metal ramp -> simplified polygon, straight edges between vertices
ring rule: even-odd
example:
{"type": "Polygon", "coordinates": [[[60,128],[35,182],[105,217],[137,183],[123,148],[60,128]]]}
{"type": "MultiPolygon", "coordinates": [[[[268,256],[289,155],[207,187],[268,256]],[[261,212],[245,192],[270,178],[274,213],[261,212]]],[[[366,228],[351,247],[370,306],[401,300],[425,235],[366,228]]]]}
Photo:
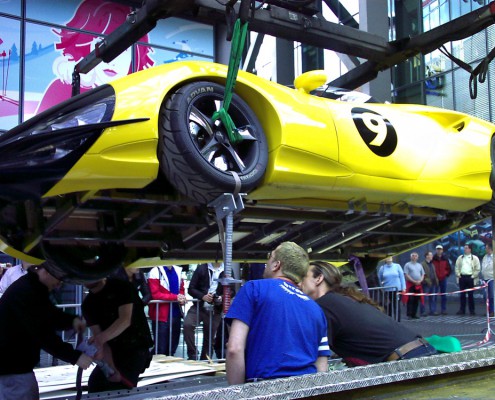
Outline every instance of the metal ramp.
{"type": "MultiPolygon", "coordinates": [[[[378,364],[335,371],[238,385],[228,386],[224,376],[214,377],[201,377],[134,389],[130,391],[105,392],[83,397],[85,399],[110,399],[114,398],[139,399],[209,400],[267,399],[326,398],[332,393],[332,398],[355,398],[352,393],[364,389],[371,391],[379,387],[386,387],[388,392],[401,389],[401,383],[412,382],[418,387],[431,384],[429,377],[434,377],[437,385],[439,379],[452,380],[453,375],[456,380],[465,375],[486,371],[487,367],[495,366],[495,345],[473,350],[400,361],[378,364]]],[[[369,398],[370,394],[358,398],[369,398]]]]}

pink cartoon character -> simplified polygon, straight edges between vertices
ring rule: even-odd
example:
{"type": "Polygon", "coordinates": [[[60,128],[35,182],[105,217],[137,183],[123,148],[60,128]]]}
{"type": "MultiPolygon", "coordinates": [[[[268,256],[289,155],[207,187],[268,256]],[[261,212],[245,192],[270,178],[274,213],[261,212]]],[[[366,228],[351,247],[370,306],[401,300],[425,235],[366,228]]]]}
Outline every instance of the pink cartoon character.
{"type": "MultiPolygon", "coordinates": [[[[57,78],[51,82],[44,94],[36,112],[39,113],[71,97],[72,85],[72,74],[76,64],[93,50],[101,38],[95,35],[87,34],[66,29],[52,31],[59,37],[59,42],[54,47],[62,53],[54,62],[52,68],[57,78]]],[[[126,21],[127,15],[131,12],[131,8],[114,2],[97,0],[83,0],[71,20],[66,25],[70,28],[76,28],[102,34],[109,34],[126,21]]],[[[132,72],[132,52],[130,47],[109,63],[101,63],[92,70],[86,74],[81,74],[80,79],[81,93],[108,82],[113,79],[127,75],[132,72]]],[[[152,50],[149,46],[136,45],[135,49],[136,71],[152,67],[154,62],[149,55],[152,50]]],[[[139,40],[148,44],[148,35],[139,40]]]]}

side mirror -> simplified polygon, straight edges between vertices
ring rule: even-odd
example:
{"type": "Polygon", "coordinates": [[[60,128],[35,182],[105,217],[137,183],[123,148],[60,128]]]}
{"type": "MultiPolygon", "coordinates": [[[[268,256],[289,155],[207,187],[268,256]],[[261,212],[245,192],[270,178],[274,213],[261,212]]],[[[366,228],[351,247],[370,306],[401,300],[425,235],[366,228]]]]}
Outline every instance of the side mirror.
{"type": "Polygon", "coordinates": [[[294,80],[294,85],[297,90],[307,93],[309,93],[314,90],[323,85],[327,82],[327,75],[325,71],[321,70],[314,70],[306,72],[299,76],[294,80]]]}

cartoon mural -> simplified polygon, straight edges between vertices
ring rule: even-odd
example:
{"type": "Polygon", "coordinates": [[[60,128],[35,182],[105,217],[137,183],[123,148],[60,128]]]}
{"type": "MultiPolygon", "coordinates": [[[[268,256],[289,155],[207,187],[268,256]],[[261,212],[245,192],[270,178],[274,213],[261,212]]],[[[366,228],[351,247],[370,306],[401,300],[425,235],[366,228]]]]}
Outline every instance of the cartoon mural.
{"type": "MultiPolygon", "coordinates": [[[[0,17],[0,25],[2,28],[0,31],[0,64],[1,72],[0,95],[0,121],[4,121],[10,126],[14,126],[18,123],[19,103],[19,93],[18,89],[19,81],[19,56],[18,52],[19,42],[19,22],[0,17]]],[[[0,129],[3,127],[0,123],[0,129]]]]}
{"type": "MultiPolygon", "coordinates": [[[[103,0],[65,0],[54,7],[52,0],[0,0],[0,11],[6,15],[0,18],[0,65],[3,69],[3,78],[0,84],[0,129],[9,129],[38,113],[70,97],[71,93],[72,73],[76,64],[94,49],[97,43],[124,23],[132,8],[118,3],[103,0]],[[25,8],[25,24],[18,18],[21,6],[25,8]],[[20,72],[20,60],[24,60],[22,76],[20,72]]],[[[95,69],[86,74],[81,74],[81,93],[120,77],[159,64],[182,60],[204,60],[213,61],[214,56],[213,37],[213,26],[177,18],[167,18],[158,22],[156,27],[139,41],[111,62],[99,64],[95,69]]]]}
{"type": "MultiPolygon", "coordinates": [[[[54,45],[61,54],[53,64],[53,71],[57,78],[52,81],[43,96],[36,113],[43,111],[71,96],[72,73],[76,64],[93,50],[97,44],[102,38],[96,35],[90,35],[68,29],[54,30],[60,41],[54,45]]],[[[102,2],[98,0],[85,0],[80,4],[71,20],[67,22],[67,28],[76,28],[106,35],[110,33],[125,22],[127,15],[131,12],[131,8],[111,2],[102,2]]],[[[86,74],[81,74],[81,92],[85,91],[108,82],[113,79],[132,73],[132,49],[130,47],[110,63],[101,63],[92,70],[86,74]]],[[[150,57],[151,47],[136,46],[137,71],[153,66],[154,62],[150,57]]],[[[139,41],[148,43],[148,36],[146,35],[139,41]]]]}

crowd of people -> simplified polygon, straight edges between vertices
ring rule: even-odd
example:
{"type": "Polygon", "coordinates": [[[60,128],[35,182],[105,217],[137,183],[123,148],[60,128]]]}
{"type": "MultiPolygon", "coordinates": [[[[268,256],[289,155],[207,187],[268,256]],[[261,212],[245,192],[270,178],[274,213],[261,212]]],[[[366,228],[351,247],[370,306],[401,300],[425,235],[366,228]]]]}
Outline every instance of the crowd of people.
{"type": "MultiPolygon", "coordinates": [[[[414,252],[410,254],[410,261],[405,264],[403,268],[398,264],[393,262],[392,257],[388,257],[378,271],[378,278],[385,291],[390,294],[384,303],[391,316],[391,309],[398,292],[402,300],[407,306],[407,319],[416,319],[429,316],[447,315],[447,279],[454,272],[459,291],[459,308],[456,315],[466,315],[466,306],[471,316],[476,315],[473,289],[482,284],[487,286],[483,294],[488,297],[488,309],[489,317],[494,317],[493,253],[491,244],[485,244],[485,254],[481,260],[472,253],[472,244],[466,243],[463,249],[463,254],[458,256],[453,267],[445,253],[442,245],[436,245],[435,254],[428,250],[424,255],[424,260],[420,263],[418,253],[414,252]],[[440,309],[438,307],[440,297],[440,309]]],[[[399,315],[397,319],[400,321],[400,307],[398,307],[399,315]]]]}
{"type": "MultiPolygon", "coordinates": [[[[329,357],[339,357],[350,367],[437,354],[436,350],[422,337],[392,317],[389,309],[398,291],[406,304],[408,318],[418,318],[418,307],[421,315],[446,315],[446,279],[454,272],[461,290],[473,288],[481,278],[488,285],[490,316],[493,316],[493,252],[490,245],[486,245],[486,254],[481,262],[472,252],[469,243],[452,267],[441,245],[436,246],[435,254],[428,250],[420,263],[417,252],[411,253],[410,260],[403,268],[389,256],[377,271],[379,281],[387,296],[381,306],[352,286],[343,284],[341,271],[329,262],[310,261],[306,251],[293,242],[283,242],[270,253],[261,278],[248,281],[238,291],[225,317],[228,335],[226,354],[227,381],[236,384],[327,371],[329,357]],[[275,331],[266,328],[268,323],[278,327],[275,331]],[[425,297],[416,295],[424,293],[435,295],[425,297]]],[[[192,276],[187,292],[196,301],[186,313],[187,296],[181,267],[161,266],[152,268],[147,279],[139,269],[125,269],[121,274],[84,284],[88,292],[81,306],[82,318],[63,312],[50,301],[49,293],[62,283],[42,265],[29,268],[27,264],[9,268],[0,281],[0,353],[0,398],[37,398],[38,388],[33,370],[39,362],[41,349],[60,359],[84,369],[96,363],[88,382],[89,392],[95,392],[136,387],[140,375],[149,365],[153,354],[175,355],[179,343],[182,324],[188,359],[210,359],[217,348],[215,338],[222,319],[222,285],[218,283],[225,275],[223,263],[199,264],[192,276]],[[88,326],[92,334],[87,343],[94,352],[82,351],[63,341],[56,331],[67,330],[82,333],[88,326]],[[199,324],[203,325],[203,342],[199,352],[195,334],[199,324]]],[[[467,304],[471,314],[475,313],[472,291],[461,293],[459,314],[465,314],[467,304]]]]}

